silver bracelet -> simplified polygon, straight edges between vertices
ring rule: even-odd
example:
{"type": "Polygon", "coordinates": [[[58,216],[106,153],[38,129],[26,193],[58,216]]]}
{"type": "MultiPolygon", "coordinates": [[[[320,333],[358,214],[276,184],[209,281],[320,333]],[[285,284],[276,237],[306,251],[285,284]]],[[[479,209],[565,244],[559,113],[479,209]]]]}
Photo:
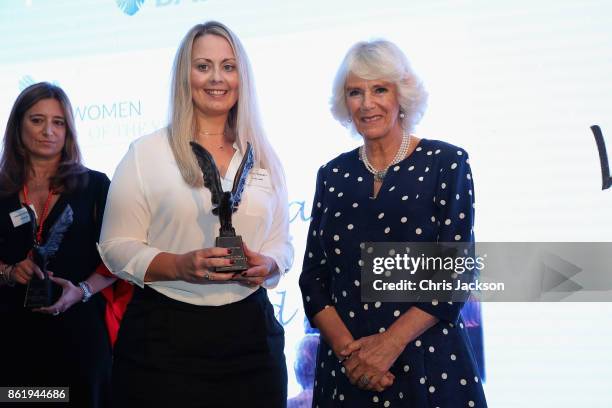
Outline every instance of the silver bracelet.
{"type": "Polygon", "coordinates": [[[86,281],[81,281],[78,285],[83,292],[83,295],[81,301],[84,303],[88,301],[92,296],[93,295],[91,287],[86,281]]]}
{"type": "Polygon", "coordinates": [[[11,287],[15,285],[15,284],[16,283],[11,280],[10,275],[13,270],[15,266],[16,265],[13,265],[5,264],[4,268],[0,271],[0,275],[4,283],[11,287]]]}

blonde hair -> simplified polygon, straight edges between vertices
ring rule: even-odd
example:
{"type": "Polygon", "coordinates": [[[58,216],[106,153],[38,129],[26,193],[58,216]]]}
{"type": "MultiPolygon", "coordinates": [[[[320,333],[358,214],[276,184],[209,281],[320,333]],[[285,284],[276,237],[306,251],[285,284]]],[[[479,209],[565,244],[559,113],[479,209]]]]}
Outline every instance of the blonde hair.
{"type": "Polygon", "coordinates": [[[404,118],[400,119],[402,126],[407,132],[411,132],[424,114],[426,109],[428,96],[422,81],[413,70],[405,54],[392,42],[380,39],[378,40],[358,42],[349,49],[338,70],[333,83],[332,94],[330,101],[332,115],[344,126],[351,126],[353,131],[356,131],[350,120],[350,116],[346,104],[345,86],[347,77],[351,73],[368,80],[385,80],[395,84],[398,92],[398,102],[400,106],[400,112],[404,114],[404,118]]]}
{"type": "Polygon", "coordinates": [[[273,188],[285,185],[284,174],[280,161],[269,142],[262,128],[251,66],[243,46],[235,34],[223,24],[214,21],[193,26],[182,40],[175,57],[171,86],[170,115],[168,129],[170,145],[182,176],[186,183],[194,187],[201,187],[203,183],[202,174],[188,142],[194,140],[195,124],[190,79],[192,47],[196,39],[207,34],[216,35],[226,39],[230,45],[236,58],[239,81],[239,99],[229,112],[227,125],[235,136],[240,151],[245,153],[247,141],[252,144],[256,167],[268,169],[273,188]]]}

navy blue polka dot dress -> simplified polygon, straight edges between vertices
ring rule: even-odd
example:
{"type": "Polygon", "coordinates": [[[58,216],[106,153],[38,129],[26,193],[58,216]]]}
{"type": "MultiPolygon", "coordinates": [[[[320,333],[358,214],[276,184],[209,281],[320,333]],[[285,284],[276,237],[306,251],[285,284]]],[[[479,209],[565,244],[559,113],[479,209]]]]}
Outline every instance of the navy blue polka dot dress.
{"type": "Polygon", "coordinates": [[[359,158],[358,149],[342,154],[319,169],[309,233],[300,282],[306,315],[310,320],[325,307],[333,306],[355,339],[385,331],[402,313],[413,307],[417,307],[438,318],[439,322],[409,344],[389,370],[396,376],[393,385],[382,392],[362,390],[351,384],[330,347],[322,340],[318,350],[313,402],[313,407],[486,407],[486,402],[476,365],[460,313],[462,304],[445,302],[419,303],[365,303],[360,301],[360,244],[366,242],[398,241],[415,242],[473,241],[474,194],[468,154],[462,149],[441,141],[422,139],[414,152],[396,165],[390,167],[376,198],[372,200],[373,177],[359,158]]]}

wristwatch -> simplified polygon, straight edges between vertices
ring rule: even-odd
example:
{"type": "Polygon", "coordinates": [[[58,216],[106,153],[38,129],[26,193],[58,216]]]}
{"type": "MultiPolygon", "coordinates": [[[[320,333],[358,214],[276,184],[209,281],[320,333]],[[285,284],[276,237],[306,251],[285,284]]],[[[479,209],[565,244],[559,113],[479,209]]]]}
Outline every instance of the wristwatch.
{"type": "Polygon", "coordinates": [[[79,286],[83,292],[82,302],[86,302],[90,299],[93,294],[90,286],[87,282],[83,281],[78,284],[79,286]]]}

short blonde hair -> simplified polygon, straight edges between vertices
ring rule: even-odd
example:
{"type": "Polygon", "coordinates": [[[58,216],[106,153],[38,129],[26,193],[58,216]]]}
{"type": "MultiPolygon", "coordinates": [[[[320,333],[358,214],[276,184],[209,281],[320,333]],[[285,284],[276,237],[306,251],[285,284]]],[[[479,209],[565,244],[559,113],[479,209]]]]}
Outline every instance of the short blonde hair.
{"type": "Polygon", "coordinates": [[[246,142],[252,144],[256,166],[269,170],[273,187],[284,186],[284,175],[280,161],[266,137],[261,122],[251,67],[246,53],[239,39],[228,27],[214,20],[193,26],[183,39],[175,56],[171,86],[170,115],[168,128],[170,145],[182,176],[186,183],[194,187],[201,187],[203,183],[202,173],[188,142],[194,140],[195,130],[194,112],[191,89],[190,77],[193,42],[198,38],[207,34],[220,36],[228,41],[235,55],[239,77],[239,99],[229,112],[227,125],[236,137],[236,142],[243,154],[246,150],[246,142]]]}
{"type": "Polygon", "coordinates": [[[346,104],[345,86],[348,75],[351,73],[367,80],[385,80],[395,84],[398,92],[398,102],[400,106],[400,112],[404,114],[404,118],[400,119],[402,126],[407,132],[411,132],[424,114],[426,109],[428,96],[422,81],[413,70],[405,54],[391,41],[379,40],[358,42],[350,48],[343,60],[337,72],[333,83],[332,96],[330,100],[331,110],[333,117],[346,127],[351,126],[354,131],[354,125],[351,125],[350,116],[346,104]]]}

